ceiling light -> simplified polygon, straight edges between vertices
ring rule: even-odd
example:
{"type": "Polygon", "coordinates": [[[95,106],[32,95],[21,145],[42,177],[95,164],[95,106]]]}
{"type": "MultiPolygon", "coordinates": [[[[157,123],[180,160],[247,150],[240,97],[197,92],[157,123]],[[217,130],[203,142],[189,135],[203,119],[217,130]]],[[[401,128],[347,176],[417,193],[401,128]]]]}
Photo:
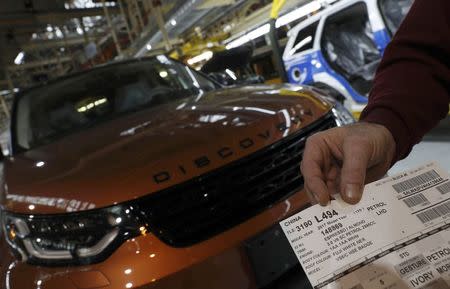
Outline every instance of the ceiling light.
{"type": "Polygon", "coordinates": [[[168,72],[166,71],[160,71],[159,73],[160,77],[165,78],[168,76],[168,72]]]}
{"type": "Polygon", "coordinates": [[[107,102],[107,99],[106,98],[103,98],[99,99],[94,102],[95,106],[98,106],[107,102]]]}
{"type": "Polygon", "coordinates": [[[176,26],[177,23],[175,19],[172,19],[170,22],[170,23],[172,26],[176,26]]]}
{"type": "Polygon", "coordinates": [[[225,48],[228,50],[242,45],[250,41],[246,35],[244,35],[234,40],[227,44],[225,48]]]}
{"type": "MultiPolygon", "coordinates": [[[[276,22],[276,28],[278,28],[312,13],[316,11],[321,9],[322,5],[321,5],[320,1],[316,0],[298,8],[278,18],[276,22]]],[[[270,25],[267,23],[241,36],[230,42],[226,45],[226,49],[231,49],[242,45],[263,35],[268,33],[270,30],[270,25]]],[[[334,0],[327,0],[328,4],[336,1],[334,0]]]]}
{"type": "Polygon", "coordinates": [[[45,163],[44,161],[40,161],[36,163],[35,166],[38,167],[42,167],[46,164],[45,163]]]}
{"type": "Polygon", "coordinates": [[[232,27],[230,24],[226,24],[228,25],[224,26],[223,31],[226,33],[230,31],[231,31],[232,27]]]}
{"type": "Polygon", "coordinates": [[[213,52],[208,50],[202,53],[201,54],[187,60],[187,62],[189,65],[193,65],[194,64],[202,61],[206,61],[212,58],[213,54],[213,52]]]}
{"type": "Polygon", "coordinates": [[[269,24],[265,24],[255,29],[236,39],[232,41],[226,45],[226,49],[231,49],[242,45],[263,35],[267,34],[270,30],[270,26],[269,24]]]}
{"type": "Polygon", "coordinates": [[[151,44],[147,44],[146,47],[147,50],[151,50],[152,48],[151,44]]]}
{"type": "Polygon", "coordinates": [[[237,78],[234,72],[229,69],[226,69],[225,71],[233,80],[237,80],[237,78]]]}
{"type": "Polygon", "coordinates": [[[255,111],[267,114],[274,115],[276,114],[276,112],[272,110],[263,109],[255,107],[244,107],[244,110],[251,111],[255,111]]]}
{"type": "Polygon", "coordinates": [[[55,31],[56,37],[59,38],[63,38],[63,34],[61,30],[58,28],[56,28],[55,31]]]}
{"type": "MultiPolygon", "coordinates": [[[[11,90],[7,89],[9,90],[4,90],[0,91],[0,96],[3,96],[11,94],[11,90]]],[[[13,91],[15,93],[16,93],[20,90],[18,88],[14,88],[13,91]]]]}
{"type": "Polygon", "coordinates": [[[21,52],[19,52],[14,61],[15,64],[17,65],[22,64],[24,59],[25,54],[22,50],[21,52]]]}
{"type": "Polygon", "coordinates": [[[251,40],[253,40],[263,35],[268,33],[270,30],[270,25],[268,24],[266,24],[262,26],[248,33],[247,32],[247,37],[251,40]]]}
{"type": "Polygon", "coordinates": [[[83,33],[83,31],[81,27],[77,27],[76,30],[78,34],[82,35],[83,33]]]}
{"type": "Polygon", "coordinates": [[[107,98],[102,98],[97,100],[93,102],[91,102],[83,106],[80,107],[76,110],[81,113],[84,112],[85,112],[93,108],[101,105],[107,102],[108,101],[107,98]]]}

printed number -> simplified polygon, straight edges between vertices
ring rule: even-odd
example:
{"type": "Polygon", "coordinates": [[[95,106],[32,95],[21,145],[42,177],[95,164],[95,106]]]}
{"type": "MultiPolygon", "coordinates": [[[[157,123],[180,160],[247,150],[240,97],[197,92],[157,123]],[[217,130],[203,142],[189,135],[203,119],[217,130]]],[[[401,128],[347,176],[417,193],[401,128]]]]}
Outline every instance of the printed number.
{"type": "Polygon", "coordinates": [[[324,220],[329,219],[334,217],[332,216],[338,216],[338,213],[334,210],[330,211],[324,211],[322,214],[322,216],[315,216],[316,221],[319,223],[323,221],[324,220]]]}
{"type": "Polygon", "coordinates": [[[309,220],[305,222],[300,224],[301,225],[296,226],[297,232],[301,232],[299,231],[306,229],[308,227],[313,225],[312,221],[310,220],[309,220]]]}
{"type": "Polygon", "coordinates": [[[343,227],[342,223],[336,223],[338,224],[334,224],[324,230],[321,231],[322,235],[324,235],[324,236],[343,227]]]}

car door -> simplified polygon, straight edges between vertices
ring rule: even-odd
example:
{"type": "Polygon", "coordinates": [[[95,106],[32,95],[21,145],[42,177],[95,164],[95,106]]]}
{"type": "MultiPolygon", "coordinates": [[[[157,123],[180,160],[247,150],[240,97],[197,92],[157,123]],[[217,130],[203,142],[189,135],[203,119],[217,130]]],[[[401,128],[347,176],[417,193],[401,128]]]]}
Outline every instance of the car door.
{"type": "Polygon", "coordinates": [[[378,6],[382,17],[388,32],[391,36],[395,34],[401,23],[410,9],[413,3],[413,0],[378,0],[378,6]]]}
{"type": "Polygon", "coordinates": [[[324,21],[320,37],[320,41],[321,51],[329,69],[329,73],[337,79],[348,91],[354,100],[359,103],[367,103],[367,95],[371,87],[376,68],[380,62],[383,51],[387,44],[389,38],[375,1],[369,0],[367,1],[352,1],[346,6],[327,15],[324,21]]]}
{"type": "Polygon", "coordinates": [[[292,29],[289,33],[289,39],[286,45],[283,57],[285,64],[288,77],[290,83],[305,84],[312,84],[313,81],[314,67],[311,63],[315,63],[317,57],[315,52],[319,48],[315,40],[320,21],[320,17],[316,19],[312,19],[304,25],[303,24],[292,29]]]}

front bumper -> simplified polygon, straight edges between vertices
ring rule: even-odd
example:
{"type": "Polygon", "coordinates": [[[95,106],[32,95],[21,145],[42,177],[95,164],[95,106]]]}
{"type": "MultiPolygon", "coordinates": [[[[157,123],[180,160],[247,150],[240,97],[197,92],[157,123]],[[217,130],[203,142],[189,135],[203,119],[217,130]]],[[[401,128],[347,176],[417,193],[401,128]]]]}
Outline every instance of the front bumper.
{"type": "Polygon", "coordinates": [[[264,287],[294,267],[301,273],[298,263],[281,229],[277,223],[304,208],[309,203],[305,193],[301,191],[245,222],[208,240],[189,247],[181,248],[170,247],[151,234],[144,235],[128,241],[121,246],[107,259],[101,263],[84,266],[56,267],[44,267],[34,266],[15,260],[4,243],[0,248],[2,281],[4,288],[13,289],[35,288],[44,289],[78,289],[101,288],[109,289],[128,288],[168,288],[172,289],[183,288],[219,288],[233,288],[238,289],[264,287]]]}

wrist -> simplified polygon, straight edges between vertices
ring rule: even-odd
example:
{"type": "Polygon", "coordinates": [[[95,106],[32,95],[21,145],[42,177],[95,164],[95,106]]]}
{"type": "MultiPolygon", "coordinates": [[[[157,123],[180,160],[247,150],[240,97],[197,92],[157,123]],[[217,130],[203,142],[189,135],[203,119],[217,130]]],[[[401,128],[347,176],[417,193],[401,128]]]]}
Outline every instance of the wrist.
{"type": "Polygon", "coordinates": [[[393,147],[392,159],[391,166],[399,160],[404,158],[408,155],[412,148],[409,130],[407,126],[399,115],[390,109],[382,107],[376,107],[368,110],[364,110],[360,121],[376,125],[382,131],[387,143],[389,147],[393,147]]]}
{"type": "Polygon", "coordinates": [[[384,145],[385,151],[380,153],[385,153],[386,155],[386,159],[389,160],[390,168],[394,165],[397,160],[396,159],[396,142],[390,130],[385,126],[381,124],[375,123],[366,123],[374,127],[380,134],[382,138],[382,143],[386,144],[384,145]]]}

